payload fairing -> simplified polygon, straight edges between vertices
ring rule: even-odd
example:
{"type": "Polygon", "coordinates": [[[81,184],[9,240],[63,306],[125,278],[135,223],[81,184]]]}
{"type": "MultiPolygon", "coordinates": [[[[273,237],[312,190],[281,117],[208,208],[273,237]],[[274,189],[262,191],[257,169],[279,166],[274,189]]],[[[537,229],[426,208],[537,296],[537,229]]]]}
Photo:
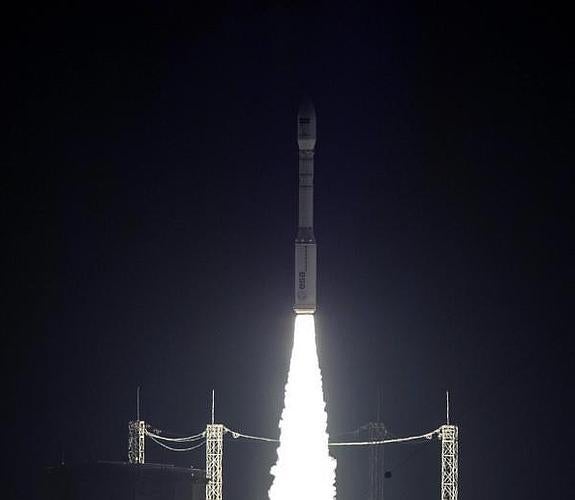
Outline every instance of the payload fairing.
{"type": "Polygon", "coordinates": [[[317,253],[316,244],[313,228],[313,196],[314,174],[314,158],[316,138],[316,116],[313,104],[309,101],[305,101],[300,106],[297,119],[298,125],[299,173],[298,218],[298,225],[295,243],[295,298],[294,311],[298,314],[313,314],[316,309],[317,253]]]}

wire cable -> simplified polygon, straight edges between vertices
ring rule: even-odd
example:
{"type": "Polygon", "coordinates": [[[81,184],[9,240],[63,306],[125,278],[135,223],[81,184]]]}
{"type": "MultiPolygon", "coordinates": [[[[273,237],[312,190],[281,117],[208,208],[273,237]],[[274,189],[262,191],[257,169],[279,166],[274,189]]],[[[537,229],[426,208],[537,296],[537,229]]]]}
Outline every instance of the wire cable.
{"type": "Polygon", "coordinates": [[[396,438],[373,441],[353,442],[335,442],[329,443],[329,446],[360,446],[379,445],[406,442],[425,439],[430,440],[437,434],[439,433],[439,429],[437,429],[428,433],[419,435],[400,438],[396,438]]]}
{"type": "MultiPolygon", "coordinates": [[[[424,434],[413,436],[399,438],[395,438],[373,441],[369,441],[335,442],[328,443],[329,446],[367,446],[389,444],[406,442],[427,439],[425,440],[430,440],[439,433],[439,429],[424,434]]],[[[225,426],[225,431],[231,433],[234,439],[241,438],[268,442],[279,443],[278,439],[250,435],[241,433],[241,432],[231,430],[225,426]]]]}
{"type": "Polygon", "coordinates": [[[148,435],[152,441],[153,441],[160,446],[165,448],[171,451],[180,452],[188,452],[196,449],[201,447],[205,445],[205,441],[204,441],[197,445],[191,447],[185,448],[176,448],[169,446],[153,437],[152,435],[148,434],[148,435]]]}
{"type": "Polygon", "coordinates": [[[272,442],[279,443],[279,439],[276,439],[256,436],[244,434],[236,431],[233,431],[226,427],[224,427],[225,431],[231,433],[233,438],[235,439],[240,438],[262,441],[267,442],[272,442]]]}
{"type": "Polygon", "coordinates": [[[169,437],[150,432],[150,431],[146,430],[146,434],[149,436],[160,440],[172,442],[191,442],[196,441],[205,437],[205,432],[200,433],[195,435],[184,437],[169,437]]]}

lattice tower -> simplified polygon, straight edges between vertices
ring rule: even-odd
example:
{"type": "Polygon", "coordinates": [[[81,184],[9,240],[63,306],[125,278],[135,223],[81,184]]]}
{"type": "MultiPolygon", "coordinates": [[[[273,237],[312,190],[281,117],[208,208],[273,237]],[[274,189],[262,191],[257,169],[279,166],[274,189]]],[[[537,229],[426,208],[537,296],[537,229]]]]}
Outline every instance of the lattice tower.
{"type": "Polygon", "coordinates": [[[129,463],[138,464],[145,464],[145,422],[141,420],[129,421],[129,432],[128,455],[128,459],[129,463]]]}
{"type": "MultiPolygon", "coordinates": [[[[384,466],[384,450],[382,446],[370,445],[369,464],[369,469],[370,483],[368,495],[368,500],[383,500],[384,466]]],[[[378,441],[387,438],[388,432],[384,424],[380,422],[370,422],[360,429],[367,432],[369,441],[378,441]]]]}
{"type": "Polygon", "coordinates": [[[454,425],[444,425],[440,427],[441,451],[441,500],[457,500],[458,494],[458,427],[454,425]]]}
{"type": "Polygon", "coordinates": [[[206,485],[206,500],[222,500],[222,468],[223,444],[224,426],[221,424],[208,424],[206,428],[206,474],[208,481],[206,485]]]}

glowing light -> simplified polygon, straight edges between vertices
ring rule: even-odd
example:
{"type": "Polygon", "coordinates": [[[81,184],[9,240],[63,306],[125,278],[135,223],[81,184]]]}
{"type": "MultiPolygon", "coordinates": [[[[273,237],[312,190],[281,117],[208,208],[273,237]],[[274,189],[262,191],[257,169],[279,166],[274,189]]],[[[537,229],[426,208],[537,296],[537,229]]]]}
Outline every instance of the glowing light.
{"type": "Polygon", "coordinates": [[[336,461],[328,452],[327,416],[323,394],[321,373],[318,360],[315,335],[315,327],[313,314],[296,315],[293,347],[288,378],[285,391],[285,401],[280,423],[280,442],[277,452],[277,462],[271,469],[271,473],[274,477],[269,493],[270,500],[332,500],[336,497],[335,480],[336,461]]]}

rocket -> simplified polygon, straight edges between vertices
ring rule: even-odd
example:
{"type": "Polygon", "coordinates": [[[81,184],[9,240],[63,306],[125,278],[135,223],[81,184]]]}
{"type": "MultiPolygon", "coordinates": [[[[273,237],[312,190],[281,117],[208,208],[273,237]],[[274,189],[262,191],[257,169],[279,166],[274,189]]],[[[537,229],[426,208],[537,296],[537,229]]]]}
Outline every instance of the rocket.
{"type": "Polygon", "coordinates": [[[313,228],[313,196],[314,174],[314,158],[316,138],[316,116],[314,107],[311,101],[304,101],[299,108],[297,119],[297,131],[299,170],[298,201],[298,224],[295,242],[295,297],[294,310],[296,314],[313,314],[316,308],[317,254],[316,243],[313,228]]]}

